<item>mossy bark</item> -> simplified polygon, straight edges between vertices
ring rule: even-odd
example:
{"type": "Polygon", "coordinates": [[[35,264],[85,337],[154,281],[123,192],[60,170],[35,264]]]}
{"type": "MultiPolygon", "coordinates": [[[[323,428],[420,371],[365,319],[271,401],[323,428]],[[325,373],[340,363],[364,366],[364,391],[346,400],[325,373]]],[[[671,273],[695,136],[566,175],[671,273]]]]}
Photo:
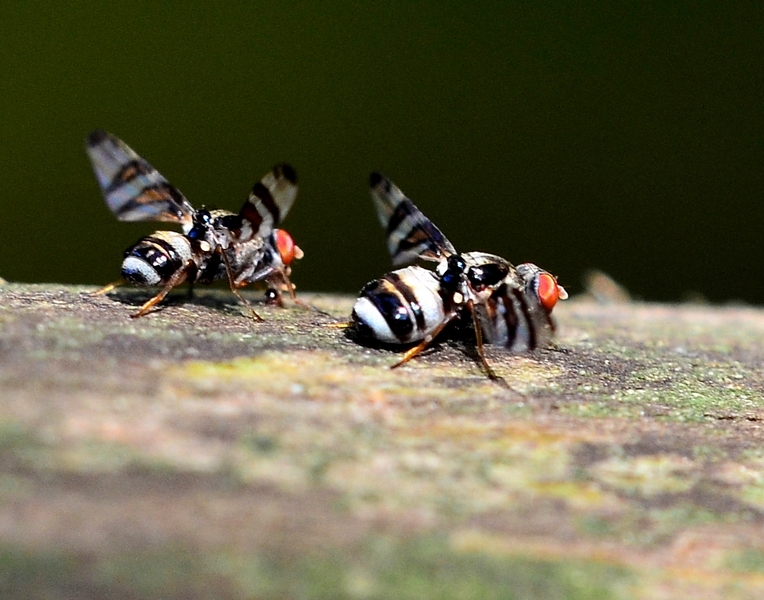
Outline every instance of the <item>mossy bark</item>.
{"type": "Polygon", "coordinates": [[[127,289],[105,297],[90,297],[91,288],[4,284],[0,294],[0,596],[21,597],[31,592],[52,597],[190,597],[251,598],[528,597],[758,597],[764,590],[764,372],[764,312],[754,308],[624,303],[607,306],[574,299],[558,307],[558,347],[518,357],[489,346],[488,359],[507,386],[487,380],[468,345],[440,344],[399,370],[389,370],[397,354],[354,344],[336,324],[347,318],[353,298],[305,294],[303,298],[324,312],[266,307],[250,296],[265,323],[254,323],[227,290],[202,290],[190,299],[180,292],[153,314],[133,321],[129,316],[149,293],[127,289]]]}

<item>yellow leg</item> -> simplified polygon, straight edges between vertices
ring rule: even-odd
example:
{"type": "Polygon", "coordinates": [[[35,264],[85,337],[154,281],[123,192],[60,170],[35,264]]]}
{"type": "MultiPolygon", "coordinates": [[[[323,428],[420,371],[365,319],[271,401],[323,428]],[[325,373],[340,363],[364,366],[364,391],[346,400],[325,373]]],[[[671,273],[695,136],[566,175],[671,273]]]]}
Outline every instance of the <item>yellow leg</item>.
{"type": "Polygon", "coordinates": [[[398,368],[409,361],[427,348],[430,344],[455,317],[456,317],[457,313],[453,312],[444,319],[443,321],[435,330],[425,337],[425,339],[416,346],[408,350],[400,361],[391,366],[391,368],[398,368]]]}
{"type": "Polygon", "coordinates": [[[138,312],[130,316],[133,318],[138,318],[146,314],[156,305],[163,300],[172,288],[182,283],[186,280],[188,272],[188,267],[192,264],[190,261],[180,269],[174,273],[168,282],[158,294],[142,305],[138,312]]]}
{"type": "Polygon", "coordinates": [[[98,296],[106,294],[110,292],[117,287],[126,284],[125,280],[122,279],[117,281],[110,283],[89,295],[94,296],[98,296]]]}
{"type": "MultiPolygon", "coordinates": [[[[476,312],[474,308],[474,304],[470,301],[467,306],[471,313],[476,336],[476,345],[481,364],[490,380],[505,384],[503,379],[497,375],[489,365],[485,356],[482,337],[482,329],[476,312]]],[[[402,366],[427,348],[432,341],[439,335],[448,323],[456,317],[457,313],[454,312],[448,316],[438,327],[421,342],[416,346],[410,349],[404,354],[402,359],[395,364],[390,367],[395,368],[402,366]]]]}

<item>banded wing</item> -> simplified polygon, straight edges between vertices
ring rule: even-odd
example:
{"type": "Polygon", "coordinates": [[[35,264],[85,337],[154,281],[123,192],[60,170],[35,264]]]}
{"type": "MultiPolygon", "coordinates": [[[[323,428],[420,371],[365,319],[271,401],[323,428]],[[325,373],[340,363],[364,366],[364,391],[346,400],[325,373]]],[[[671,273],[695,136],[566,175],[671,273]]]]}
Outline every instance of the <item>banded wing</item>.
{"type": "Polygon", "coordinates": [[[388,179],[377,171],[370,175],[370,190],[380,222],[386,232],[388,248],[395,266],[411,263],[420,258],[425,260],[438,261],[456,252],[455,248],[437,227],[388,179]]]}
{"type": "Polygon", "coordinates": [[[120,221],[160,221],[180,223],[186,229],[191,229],[194,210],[186,198],[146,161],[118,138],[102,130],[96,130],[88,136],[86,146],[87,151],[100,187],[109,208],[120,221]]]}
{"type": "Polygon", "coordinates": [[[257,183],[253,187],[248,199],[238,215],[251,223],[253,232],[261,237],[267,237],[280,224],[290,209],[296,197],[298,189],[295,170],[288,164],[283,163],[276,166],[257,183]]]}

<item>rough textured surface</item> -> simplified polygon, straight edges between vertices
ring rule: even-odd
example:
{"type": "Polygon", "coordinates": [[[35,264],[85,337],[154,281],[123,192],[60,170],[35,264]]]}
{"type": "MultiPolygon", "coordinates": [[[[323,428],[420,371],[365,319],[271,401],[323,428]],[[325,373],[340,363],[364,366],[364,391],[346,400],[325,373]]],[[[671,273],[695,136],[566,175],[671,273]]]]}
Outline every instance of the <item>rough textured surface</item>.
{"type": "Polygon", "coordinates": [[[764,312],[749,308],[631,304],[601,305],[574,299],[558,307],[559,347],[520,357],[490,347],[489,360],[509,387],[486,380],[468,347],[443,343],[402,369],[390,371],[394,353],[357,346],[330,324],[347,316],[352,298],[308,295],[303,298],[337,318],[295,307],[280,309],[255,305],[266,322],[252,323],[227,290],[203,290],[190,301],[180,292],[158,311],[136,321],[127,317],[149,295],[128,289],[105,297],[90,297],[84,287],[1,285],[0,294],[0,597],[91,598],[604,598],[760,598],[764,592],[764,372],[764,312]]]}

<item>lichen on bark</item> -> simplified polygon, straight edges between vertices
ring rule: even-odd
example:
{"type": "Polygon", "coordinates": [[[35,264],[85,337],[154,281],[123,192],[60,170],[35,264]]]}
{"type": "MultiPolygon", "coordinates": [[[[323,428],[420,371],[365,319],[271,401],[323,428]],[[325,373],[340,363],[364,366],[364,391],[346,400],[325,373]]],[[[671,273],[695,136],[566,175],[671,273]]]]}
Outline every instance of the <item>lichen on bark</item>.
{"type": "Polygon", "coordinates": [[[490,346],[487,359],[509,386],[489,382],[470,350],[459,343],[442,343],[400,369],[390,370],[395,353],[356,345],[333,323],[347,318],[353,298],[305,293],[304,298],[328,314],[298,308],[274,309],[249,296],[266,322],[254,324],[227,290],[201,290],[190,300],[181,292],[154,313],[135,321],[128,316],[147,296],[146,291],[124,290],[108,297],[91,297],[87,287],[5,284],[0,291],[0,584],[15,594],[31,589],[61,597],[74,586],[86,597],[105,597],[116,588],[126,597],[182,597],[215,593],[220,597],[402,597],[425,582],[432,598],[487,597],[513,583],[529,597],[651,597],[692,593],[697,597],[754,597],[763,591],[764,539],[763,360],[764,312],[755,308],[627,303],[605,306],[575,298],[556,309],[560,329],[556,347],[517,357],[490,346]],[[439,569],[454,575],[440,587],[430,575],[439,569]]]}

